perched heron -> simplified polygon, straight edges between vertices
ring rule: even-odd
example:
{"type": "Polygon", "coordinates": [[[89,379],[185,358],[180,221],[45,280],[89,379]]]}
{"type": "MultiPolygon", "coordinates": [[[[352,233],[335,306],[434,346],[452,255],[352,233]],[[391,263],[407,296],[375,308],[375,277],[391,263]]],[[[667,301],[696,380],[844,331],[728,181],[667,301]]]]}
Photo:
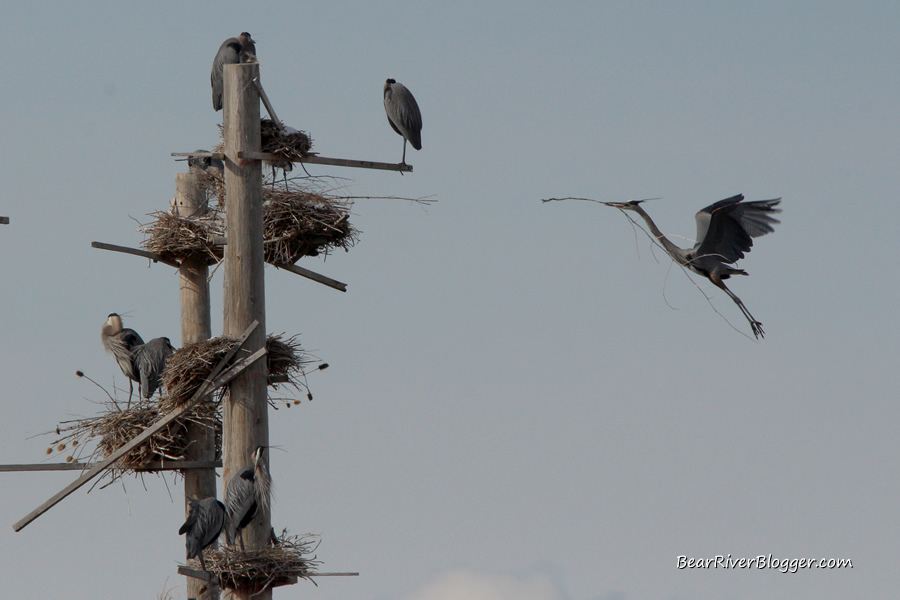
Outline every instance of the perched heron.
{"type": "Polygon", "coordinates": [[[384,84],[384,105],[389,124],[397,133],[403,137],[403,153],[402,164],[405,164],[405,153],[407,140],[417,150],[421,150],[422,146],[421,140],[422,118],[416,100],[407,88],[389,77],[384,84]]]}
{"type": "Polygon", "coordinates": [[[113,355],[123,373],[129,379],[129,407],[133,391],[133,381],[140,382],[140,376],[134,358],[134,349],[144,344],[143,340],[137,332],[128,328],[123,328],[121,317],[116,313],[111,313],[101,329],[101,340],[106,351],[113,355]]]}
{"type": "Polygon", "coordinates": [[[160,385],[161,375],[169,356],[175,351],[167,337],[155,338],[145,344],[137,332],[128,328],[123,328],[121,317],[116,313],[111,313],[101,329],[101,339],[105,349],[114,356],[123,373],[129,380],[129,407],[133,391],[133,382],[138,382],[140,394],[143,398],[150,398],[160,385]]]}
{"type": "Polygon", "coordinates": [[[243,529],[250,523],[260,510],[269,512],[271,493],[271,480],[263,460],[265,447],[259,446],[254,453],[254,463],[245,467],[231,478],[226,488],[225,503],[227,513],[226,534],[226,540],[229,545],[234,545],[235,535],[239,538],[241,549],[245,550],[242,534],[243,529]]]}
{"type": "Polygon", "coordinates": [[[134,362],[137,368],[141,392],[144,398],[150,398],[159,387],[161,383],[161,375],[169,358],[175,351],[167,337],[155,338],[144,344],[136,347],[133,351],[134,362]]]}
{"type": "Polygon", "coordinates": [[[215,111],[220,111],[223,107],[224,64],[250,63],[256,62],[256,56],[255,41],[248,32],[242,32],[238,37],[225,40],[221,45],[214,59],[211,71],[212,102],[215,111]]]}
{"type": "Polygon", "coordinates": [[[749,323],[756,338],[764,337],[763,325],[753,317],[740,299],[726,287],[724,280],[733,275],[749,275],[746,271],[732,266],[750,250],[753,244],[752,238],[761,236],[774,231],[773,225],[781,222],[771,215],[782,212],[779,206],[782,198],[743,202],[744,195],[740,194],[712,204],[696,213],[697,241],[691,249],[680,248],[670,241],[659,229],[640,205],[641,199],[625,202],[603,202],[609,206],[638,213],[644,220],[655,238],[676,262],[705,277],[722,290],[736,303],[749,323]]]}
{"type": "Polygon", "coordinates": [[[202,568],[206,572],[203,550],[213,544],[219,536],[224,526],[226,513],[224,504],[214,497],[197,500],[189,497],[189,513],[187,519],[178,532],[180,536],[186,534],[186,555],[188,560],[199,556],[202,568]]]}

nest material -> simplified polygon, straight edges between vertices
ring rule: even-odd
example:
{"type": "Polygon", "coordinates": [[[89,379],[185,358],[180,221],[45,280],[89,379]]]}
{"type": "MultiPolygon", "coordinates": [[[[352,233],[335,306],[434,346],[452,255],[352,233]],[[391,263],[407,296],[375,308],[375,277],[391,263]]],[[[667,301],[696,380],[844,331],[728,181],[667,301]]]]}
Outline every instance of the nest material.
{"type": "Polygon", "coordinates": [[[212,213],[198,217],[183,217],[160,211],[153,214],[157,219],[140,230],[148,236],[142,245],[145,249],[158,254],[167,259],[179,261],[189,258],[199,258],[211,264],[220,261],[223,256],[223,245],[214,243],[214,236],[224,236],[224,223],[218,214],[212,213]]]}
{"type": "MultiPolygon", "coordinates": [[[[359,232],[348,220],[350,202],[308,187],[304,188],[293,183],[287,188],[264,186],[263,192],[264,252],[265,261],[271,264],[283,263],[293,264],[303,256],[317,256],[342,247],[346,252],[358,242],[359,232]]],[[[224,253],[223,246],[215,243],[215,238],[225,236],[225,221],[223,209],[219,206],[201,217],[183,217],[160,211],[153,213],[154,221],[139,228],[147,236],[141,246],[170,260],[199,257],[212,264],[221,260],[224,253]]],[[[205,191],[221,198],[225,191],[220,182],[214,180],[205,191]]]]}
{"type": "Polygon", "coordinates": [[[282,263],[293,264],[304,256],[316,256],[339,247],[347,251],[358,241],[358,231],[349,223],[347,208],[316,193],[269,188],[264,193],[265,204],[263,208],[265,261],[271,264],[282,263]]]}
{"type": "Polygon", "coordinates": [[[286,161],[298,160],[309,155],[312,145],[312,141],[308,134],[302,131],[291,130],[291,133],[282,134],[275,122],[265,117],[261,121],[261,152],[278,154],[286,161]]]}
{"type": "Polygon", "coordinates": [[[238,548],[230,547],[204,550],[204,558],[208,571],[216,576],[223,587],[244,590],[262,590],[266,588],[291,583],[294,577],[312,580],[316,569],[322,564],[314,554],[320,540],[316,537],[308,534],[304,536],[289,535],[285,529],[277,540],[275,545],[260,549],[242,551],[238,548]]]}
{"type": "MultiPolygon", "coordinates": [[[[170,410],[190,399],[210,375],[213,369],[224,357],[236,340],[226,337],[218,337],[196,344],[187,345],[170,356],[162,376],[162,381],[167,394],[160,402],[164,410],[170,410]]],[[[286,376],[295,386],[300,387],[299,377],[303,377],[303,366],[310,363],[314,360],[302,350],[296,336],[284,339],[279,335],[270,335],[267,339],[266,346],[269,375],[286,376]]],[[[234,360],[239,360],[243,352],[239,352],[234,360]]]]}
{"type": "MultiPolygon", "coordinates": [[[[56,431],[59,438],[53,443],[59,451],[72,446],[74,455],[69,457],[72,462],[92,462],[106,457],[139,434],[161,417],[160,405],[153,399],[142,399],[125,410],[110,400],[107,404],[108,411],[95,417],[62,422],[56,431]],[[78,456],[77,450],[86,447],[85,442],[98,439],[96,446],[89,456],[78,456]]],[[[221,405],[217,403],[198,403],[184,416],[174,421],[127,454],[106,472],[113,481],[123,475],[141,468],[152,461],[176,461],[185,460],[188,447],[191,442],[187,436],[187,423],[195,423],[208,428],[216,432],[216,456],[221,456],[221,405]]]]}

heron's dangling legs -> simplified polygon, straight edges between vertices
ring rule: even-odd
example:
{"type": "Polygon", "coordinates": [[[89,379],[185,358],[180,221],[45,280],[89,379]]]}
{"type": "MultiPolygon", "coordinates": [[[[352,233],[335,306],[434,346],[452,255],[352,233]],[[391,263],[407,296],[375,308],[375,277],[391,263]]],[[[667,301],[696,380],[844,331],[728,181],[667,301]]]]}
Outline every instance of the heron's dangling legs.
{"type": "Polygon", "coordinates": [[[732,300],[736,303],[749,323],[754,334],[757,339],[761,337],[764,338],[764,331],[761,323],[754,318],[740,299],[730,290],[726,286],[720,277],[716,275],[710,275],[709,278],[715,285],[727,293],[732,300]]]}

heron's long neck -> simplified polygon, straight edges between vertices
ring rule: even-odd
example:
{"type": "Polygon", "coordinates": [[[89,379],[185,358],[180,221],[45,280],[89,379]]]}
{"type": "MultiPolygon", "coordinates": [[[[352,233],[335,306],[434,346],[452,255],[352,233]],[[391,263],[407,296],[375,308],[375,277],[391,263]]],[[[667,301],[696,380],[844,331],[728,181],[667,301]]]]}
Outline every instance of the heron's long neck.
{"type": "Polygon", "coordinates": [[[635,204],[632,209],[643,218],[654,237],[663,247],[670,256],[680,264],[687,264],[686,256],[686,251],[673,243],[662,233],[652,220],[648,214],[644,211],[640,205],[635,204]]]}

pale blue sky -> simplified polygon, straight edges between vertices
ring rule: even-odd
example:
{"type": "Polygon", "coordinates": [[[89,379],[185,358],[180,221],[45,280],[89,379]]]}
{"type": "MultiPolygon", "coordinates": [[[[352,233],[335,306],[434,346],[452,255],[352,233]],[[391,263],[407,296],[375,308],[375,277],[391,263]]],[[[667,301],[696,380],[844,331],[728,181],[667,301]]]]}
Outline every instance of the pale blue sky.
{"type": "MultiPolygon", "coordinates": [[[[108,386],[122,377],[98,339],[108,312],[127,312],[126,323],[146,337],[179,337],[177,278],[168,267],[90,248],[91,240],[138,246],[137,222],[169,204],[180,164],[169,153],[212,146],[218,137],[208,81],[210,63],[221,41],[246,29],[255,37],[267,92],[284,122],[310,132],[323,156],[399,161],[402,141],[388,126],[380,103],[383,80],[393,76],[413,91],[424,115],[423,151],[407,153],[413,175],[317,167],[311,173],[347,177],[353,195],[436,196],[433,207],[388,200],[359,200],[352,219],[363,235],[353,251],[300,264],[350,284],[345,295],[271,268],[266,271],[269,330],[294,334],[333,368],[310,379],[316,400],[271,414],[275,495],[273,525],[323,535],[318,555],[327,570],[359,570],[363,576],[281,588],[275,596],[352,600],[435,600],[453,594],[488,600],[677,600],[893,597],[897,589],[898,524],[897,402],[898,210],[900,5],[894,2],[760,2],[406,3],[179,3],[5,4],[6,51],[0,64],[1,214],[12,222],[0,228],[0,300],[5,316],[0,354],[0,463],[41,462],[48,438],[30,438],[66,418],[93,413],[99,392],[73,374],[79,368],[108,386]],[[734,303],[706,282],[685,277],[614,209],[583,202],[541,204],[541,197],[584,196],[604,200],[663,197],[645,206],[665,233],[691,238],[696,210],[738,192],[752,199],[784,197],[782,223],[740,263],[751,275],[730,285],[765,326],[767,338],[756,344],[734,303]],[[782,574],[771,570],[677,570],[676,556],[850,558],[855,568],[782,574]]],[[[18,534],[11,525],[75,477],[71,473],[2,474],[0,574],[9,598],[154,597],[165,588],[185,597],[176,566],[183,558],[181,485],[152,478],[72,496],[18,534]]],[[[221,332],[221,275],[212,280],[214,334],[221,332]]]]}

